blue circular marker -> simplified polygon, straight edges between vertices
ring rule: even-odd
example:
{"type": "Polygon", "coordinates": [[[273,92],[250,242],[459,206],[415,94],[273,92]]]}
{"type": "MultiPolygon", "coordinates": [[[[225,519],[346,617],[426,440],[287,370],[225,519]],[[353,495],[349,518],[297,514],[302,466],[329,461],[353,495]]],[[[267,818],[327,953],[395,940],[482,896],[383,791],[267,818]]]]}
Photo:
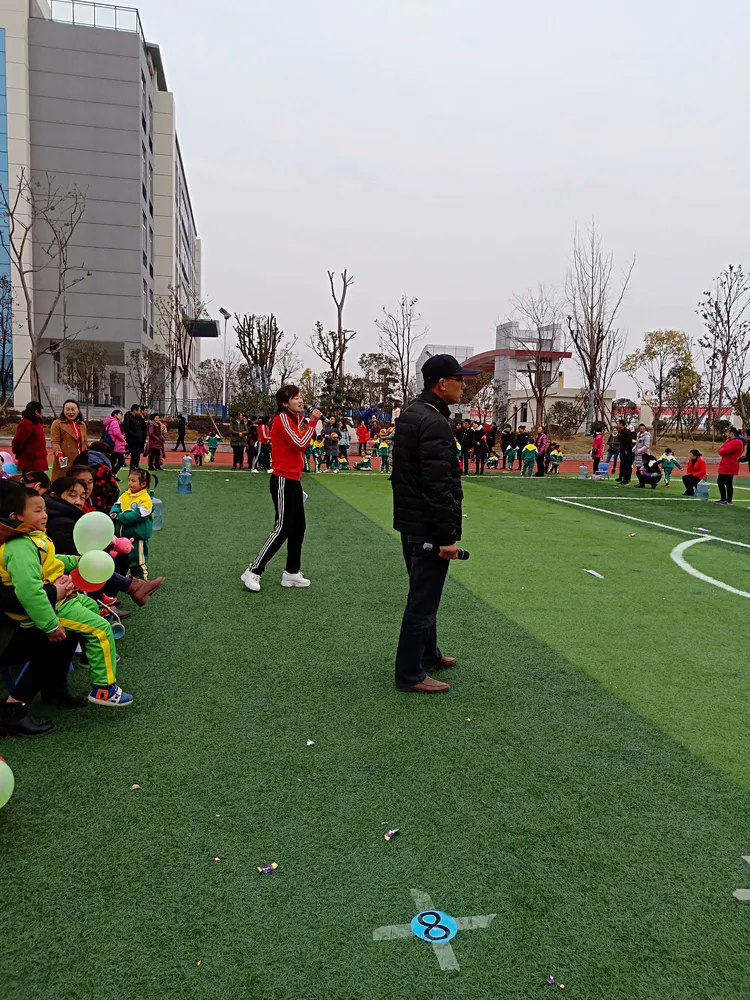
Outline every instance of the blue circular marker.
{"type": "Polygon", "coordinates": [[[434,910],[419,912],[411,921],[411,929],[414,935],[423,940],[433,944],[447,943],[453,939],[459,931],[455,918],[442,911],[434,910]]]}

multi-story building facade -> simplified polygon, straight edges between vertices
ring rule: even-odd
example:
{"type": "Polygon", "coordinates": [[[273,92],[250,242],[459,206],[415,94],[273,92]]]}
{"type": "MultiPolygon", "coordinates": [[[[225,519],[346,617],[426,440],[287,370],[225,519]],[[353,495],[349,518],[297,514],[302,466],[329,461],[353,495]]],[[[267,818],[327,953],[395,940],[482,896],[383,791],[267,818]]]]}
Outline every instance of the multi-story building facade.
{"type": "MultiPolygon", "coordinates": [[[[44,334],[39,370],[46,397],[41,402],[57,406],[72,392],[61,382],[66,346],[55,349],[66,335],[105,346],[108,363],[106,381],[97,388],[96,404],[126,406],[138,399],[129,363],[132,350],[161,348],[157,302],[173,289],[186,304],[201,297],[201,252],[176,131],[174,98],[168,89],[159,47],[145,41],[137,10],[76,0],[0,0],[0,87],[0,181],[12,202],[22,176],[46,183],[50,177],[61,190],[79,189],[86,205],[70,239],[69,264],[80,269],[81,280],[58,301],[44,334]]],[[[31,293],[36,330],[41,330],[57,294],[58,268],[45,265],[42,236],[32,243],[31,293]]],[[[30,352],[26,308],[19,295],[17,270],[0,254],[0,294],[4,274],[9,272],[13,288],[12,359],[16,381],[21,376],[30,352]]],[[[14,402],[22,405],[29,399],[31,387],[27,372],[16,388],[14,402]]],[[[201,361],[196,339],[190,371],[201,361]]],[[[8,224],[7,211],[0,220],[0,238],[8,224]]],[[[184,398],[195,395],[186,384],[184,398]]]]}

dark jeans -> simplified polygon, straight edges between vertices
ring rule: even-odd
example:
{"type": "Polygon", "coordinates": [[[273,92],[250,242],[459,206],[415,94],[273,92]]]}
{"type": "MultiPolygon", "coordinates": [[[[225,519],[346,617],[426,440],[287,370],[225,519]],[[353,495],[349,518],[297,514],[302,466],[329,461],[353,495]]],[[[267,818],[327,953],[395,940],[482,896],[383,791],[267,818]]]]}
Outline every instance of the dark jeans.
{"type": "Polygon", "coordinates": [[[182,451],[186,451],[185,439],[184,435],[179,435],[177,441],[173,450],[176,451],[179,449],[180,445],[182,445],[182,451]]]}
{"type": "Polygon", "coordinates": [[[116,453],[118,452],[112,454],[111,460],[112,462],[112,470],[113,476],[116,476],[125,463],[125,457],[123,453],[116,453]]]}
{"type": "Polygon", "coordinates": [[[130,469],[132,470],[140,467],[140,460],[142,452],[142,447],[137,447],[129,446],[130,456],[130,469]]]}
{"type": "Polygon", "coordinates": [[[148,469],[154,471],[159,471],[161,468],[161,449],[157,448],[151,448],[149,451],[149,456],[148,469]]]}
{"type": "Polygon", "coordinates": [[[409,579],[409,590],[407,603],[402,622],[396,658],[395,673],[397,686],[410,686],[423,680],[428,670],[443,658],[437,643],[436,618],[449,566],[449,560],[442,559],[435,552],[429,553],[424,551],[422,544],[409,542],[406,535],[402,535],[402,549],[409,579]]]}
{"type": "Polygon", "coordinates": [[[286,571],[293,574],[300,573],[302,547],[305,533],[306,524],[303,493],[300,481],[287,479],[272,475],[270,479],[270,489],[276,514],[274,528],[251,567],[252,571],[258,574],[262,574],[267,564],[286,541],[287,545],[287,554],[286,571]]]}
{"type": "Polygon", "coordinates": [[[242,469],[244,462],[245,445],[233,446],[232,445],[233,457],[233,469],[236,468],[242,469]]]}
{"type": "Polygon", "coordinates": [[[462,452],[461,457],[463,465],[463,474],[468,476],[470,469],[470,457],[468,449],[463,449],[462,452]]]}
{"type": "Polygon", "coordinates": [[[70,638],[59,643],[51,643],[43,633],[36,628],[24,629],[18,627],[14,631],[10,641],[0,656],[0,666],[18,668],[11,671],[15,676],[15,683],[9,691],[10,695],[17,700],[29,703],[40,690],[50,693],[66,686],[68,671],[72,656],[78,643],[77,637],[70,638]]]}
{"type": "Polygon", "coordinates": [[[609,448],[607,458],[607,462],[610,463],[610,473],[614,474],[616,470],[617,461],[619,456],[619,451],[615,451],[609,448]]]}
{"type": "Polygon", "coordinates": [[[545,476],[545,456],[541,453],[537,458],[537,469],[536,476],[545,476]]]}
{"type": "Polygon", "coordinates": [[[654,490],[661,479],[661,476],[655,477],[646,476],[640,468],[636,472],[637,477],[640,485],[644,486],[650,486],[654,490]]]}
{"type": "Polygon", "coordinates": [[[625,484],[629,483],[632,475],[633,455],[632,453],[622,453],[620,460],[620,481],[625,484]]]}
{"type": "Polygon", "coordinates": [[[359,452],[358,450],[359,457],[366,456],[367,452],[367,443],[364,441],[360,441],[359,444],[359,452]]]}
{"type": "Polygon", "coordinates": [[[697,476],[685,474],[682,478],[686,493],[689,496],[695,496],[695,489],[697,485],[701,480],[697,476]]]}
{"type": "Polygon", "coordinates": [[[729,503],[733,503],[733,483],[734,475],[720,474],[717,477],[717,484],[720,494],[720,499],[729,503]]]}
{"type": "Polygon", "coordinates": [[[475,456],[475,472],[479,475],[483,475],[485,471],[485,462],[486,460],[484,456],[475,456]]]}

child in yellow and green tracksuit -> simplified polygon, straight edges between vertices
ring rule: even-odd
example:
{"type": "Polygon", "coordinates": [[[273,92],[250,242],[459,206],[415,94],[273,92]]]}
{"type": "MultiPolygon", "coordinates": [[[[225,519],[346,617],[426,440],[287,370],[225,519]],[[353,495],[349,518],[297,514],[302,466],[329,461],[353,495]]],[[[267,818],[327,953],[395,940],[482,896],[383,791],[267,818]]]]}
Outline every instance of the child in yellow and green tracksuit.
{"type": "Polygon", "coordinates": [[[355,464],[355,469],[360,470],[372,470],[371,462],[369,457],[367,455],[355,464]]]}
{"type": "Polygon", "coordinates": [[[348,455],[340,454],[338,458],[338,466],[340,470],[350,470],[350,466],[348,462],[348,455]]]}
{"type": "Polygon", "coordinates": [[[380,471],[387,473],[390,471],[389,463],[390,449],[391,442],[395,433],[395,427],[381,428],[378,441],[378,450],[381,464],[380,471]]]}
{"type": "Polygon", "coordinates": [[[564,456],[558,445],[553,443],[550,455],[551,470],[553,474],[559,474],[561,465],[564,459],[564,456]]]}
{"type": "Polygon", "coordinates": [[[670,484],[671,475],[675,467],[682,471],[682,467],[670,448],[666,448],[658,463],[661,467],[664,475],[665,486],[669,488],[670,484]]]}
{"type": "Polygon", "coordinates": [[[115,523],[115,535],[132,539],[134,543],[130,558],[130,572],[133,577],[148,579],[147,563],[149,550],[149,544],[153,531],[153,504],[149,494],[150,476],[145,470],[138,468],[130,471],[128,478],[128,490],[122,494],[117,502],[112,508],[111,515],[115,523]]]}
{"type": "Polygon", "coordinates": [[[47,584],[53,584],[78,567],[79,557],[71,555],[56,555],[54,544],[45,533],[48,517],[43,497],[28,488],[20,486],[3,495],[0,506],[0,583],[4,586],[12,586],[26,614],[8,614],[24,628],[35,627],[47,634],[51,642],[64,640],[67,632],[77,635],[84,647],[89,662],[92,687],[87,699],[94,704],[122,708],[132,703],[133,697],[118,686],[116,679],[116,647],[110,624],[100,615],[98,607],[92,599],[80,593],[58,601],[54,608],[43,588],[47,584]]]}
{"type": "Polygon", "coordinates": [[[324,458],[325,447],[324,446],[324,439],[321,437],[314,437],[311,442],[312,454],[316,473],[320,473],[324,458]]]}
{"type": "Polygon", "coordinates": [[[533,476],[538,453],[536,446],[533,442],[529,442],[524,448],[521,455],[522,463],[522,476],[533,476]]]}
{"type": "Polygon", "coordinates": [[[499,461],[497,456],[494,452],[487,458],[486,465],[488,469],[498,469],[499,461]]]}
{"type": "Polygon", "coordinates": [[[505,454],[507,467],[508,471],[513,471],[513,467],[516,459],[517,453],[517,448],[513,445],[508,445],[505,450],[505,454]]]}
{"type": "Polygon", "coordinates": [[[206,442],[209,452],[209,459],[210,463],[214,463],[215,459],[215,454],[219,444],[222,440],[222,437],[215,431],[207,436],[206,442]]]}

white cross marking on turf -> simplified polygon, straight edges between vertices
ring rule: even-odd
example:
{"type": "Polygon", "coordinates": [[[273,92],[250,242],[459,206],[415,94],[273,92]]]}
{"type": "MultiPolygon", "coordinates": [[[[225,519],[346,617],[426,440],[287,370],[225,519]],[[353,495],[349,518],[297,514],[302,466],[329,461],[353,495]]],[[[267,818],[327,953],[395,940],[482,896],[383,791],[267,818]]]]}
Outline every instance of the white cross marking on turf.
{"type": "MultiPolygon", "coordinates": [[[[433,943],[431,945],[442,971],[458,971],[460,967],[450,942],[446,943],[433,943]]],[[[410,924],[381,926],[373,931],[373,940],[380,941],[402,938],[409,938],[414,936],[410,924]]],[[[459,931],[465,931],[489,928],[496,914],[456,918],[457,927],[459,931]]],[[[411,895],[419,912],[437,909],[430,896],[418,889],[411,889],[411,895]]]]}
{"type": "MultiPolygon", "coordinates": [[[[737,899],[741,901],[750,901],[750,890],[744,889],[738,889],[734,891],[733,896],[737,899]]],[[[743,856],[743,860],[750,864],[750,856],[743,856]]]]}

